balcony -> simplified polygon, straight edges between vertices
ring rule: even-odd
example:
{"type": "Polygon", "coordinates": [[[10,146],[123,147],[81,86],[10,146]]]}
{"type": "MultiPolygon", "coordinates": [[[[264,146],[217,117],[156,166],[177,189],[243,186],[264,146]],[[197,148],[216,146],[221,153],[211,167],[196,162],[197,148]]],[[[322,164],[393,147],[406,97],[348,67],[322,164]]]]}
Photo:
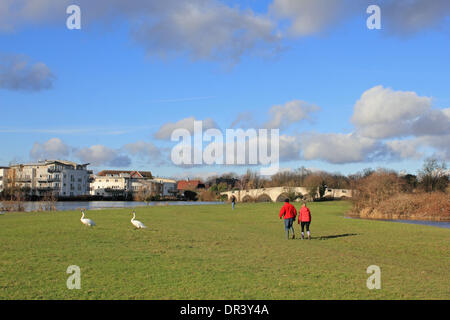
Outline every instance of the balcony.
{"type": "Polygon", "coordinates": [[[31,184],[31,178],[29,177],[16,177],[15,180],[17,182],[30,182],[31,184]]]}
{"type": "Polygon", "coordinates": [[[62,172],[62,168],[56,167],[52,167],[48,168],[48,173],[62,172]]]}
{"type": "Polygon", "coordinates": [[[55,182],[59,182],[62,180],[59,178],[38,178],[38,182],[43,183],[50,183],[55,182]]]}
{"type": "Polygon", "coordinates": [[[38,187],[36,190],[40,192],[58,191],[59,190],[58,188],[46,187],[38,187]]]}

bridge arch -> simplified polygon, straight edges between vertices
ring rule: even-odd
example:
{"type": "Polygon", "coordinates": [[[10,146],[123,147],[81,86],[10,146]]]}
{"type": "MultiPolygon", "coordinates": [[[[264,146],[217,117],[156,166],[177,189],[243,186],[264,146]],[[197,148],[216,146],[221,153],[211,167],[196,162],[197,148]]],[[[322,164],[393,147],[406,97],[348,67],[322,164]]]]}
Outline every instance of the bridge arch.
{"type": "Polygon", "coordinates": [[[282,193],[278,195],[276,199],[276,202],[284,202],[285,200],[285,199],[289,198],[288,194],[286,193],[282,193]]]}
{"type": "Polygon", "coordinates": [[[245,195],[242,199],[241,201],[244,202],[253,202],[254,200],[254,198],[253,197],[249,195],[245,195]]]}
{"type": "Polygon", "coordinates": [[[272,202],[272,199],[268,194],[264,193],[260,195],[256,198],[257,203],[258,202],[272,202]]]}

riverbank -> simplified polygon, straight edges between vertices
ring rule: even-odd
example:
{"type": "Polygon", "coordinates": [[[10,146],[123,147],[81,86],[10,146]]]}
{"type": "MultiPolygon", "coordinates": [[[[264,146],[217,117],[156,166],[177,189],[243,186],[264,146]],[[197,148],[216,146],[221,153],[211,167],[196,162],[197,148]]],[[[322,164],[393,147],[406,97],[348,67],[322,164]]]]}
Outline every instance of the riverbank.
{"type": "Polygon", "coordinates": [[[350,217],[366,219],[385,220],[411,220],[434,221],[441,221],[450,222],[450,194],[442,192],[435,192],[431,193],[398,194],[373,204],[368,201],[361,201],[355,205],[346,215],[350,217]]]}
{"type": "Polygon", "coordinates": [[[196,201],[155,201],[151,202],[133,201],[62,201],[52,202],[26,201],[24,202],[0,202],[0,211],[9,212],[34,212],[57,211],[64,211],[79,210],[84,207],[87,210],[92,210],[114,208],[130,208],[152,206],[172,206],[195,205],[209,205],[222,204],[222,202],[214,201],[216,202],[196,201]]]}
{"type": "Polygon", "coordinates": [[[450,214],[446,214],[441,216],[436,215],[412,214],[394,214],[387,212],[381,212],[377,210],[364,209],[361,213],[356,213],[350,212],[346,213],[346,217],[350,218],[361,219],[373,220],[388,221],[394,221],[398,220],[405,221],[425,221],[446,222],[450,222],[450,214]]]}

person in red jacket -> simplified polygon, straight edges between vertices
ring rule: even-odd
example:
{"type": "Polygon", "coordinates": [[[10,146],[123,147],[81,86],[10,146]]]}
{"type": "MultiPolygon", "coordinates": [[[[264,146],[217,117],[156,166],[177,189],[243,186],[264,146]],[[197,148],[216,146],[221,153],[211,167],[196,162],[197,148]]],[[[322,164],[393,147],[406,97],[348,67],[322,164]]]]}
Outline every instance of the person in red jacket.
{"type": "Polygon", "coordinates": [[[284,206],[281,208],[279,216],[280,220],[283,216],[284,218],[285,226],[285,230],[287,239],[289,239],[289,231],[291,228],[292,232],[292,239],[295,239],[295,235],[293,225],[294,222],[297,214],[297,212],[295,208],[292,204],[289,203],[289,199],[286,199],[285,202],[284,206]]]}
{"type": "Polygon", "coordinates": [[[306,225],[306,227],[308,239],[311,240],[310,230],[309,229],[311,221],[311,213],[305,202],[303,202],[302,207],[299,211],[298,225],[299,224],[301,224],[301,235],[302,241],[304,238],[304,229],[306,225]]]}

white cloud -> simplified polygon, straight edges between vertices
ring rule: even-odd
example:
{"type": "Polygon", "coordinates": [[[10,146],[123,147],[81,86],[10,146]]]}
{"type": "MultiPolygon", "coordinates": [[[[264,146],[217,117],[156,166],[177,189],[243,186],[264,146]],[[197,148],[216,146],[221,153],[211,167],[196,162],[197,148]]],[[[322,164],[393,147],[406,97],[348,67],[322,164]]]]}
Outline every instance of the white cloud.
{"type": "Polygon", "coordinates": [[[232,62],[237,62],[242,55],[247,52],[254,53],[272,54],[277,51],[279,38],[274,31],[275,24],[265,16],[256,15],[250,10],[241,11],[236,8],[231,8],[215,0],[204,1],[204,0],[177,2],[177,6],[166,11],[163,16],[156,17],[156,24],[151,18],[135,27],[133,34],[134,39],[145,46],[149,55],[155,55],[166,56],[172,53],[187,52],[192,59],[212,59],[217,60],[228,59],[232,62]]]}
{"type": "Polygon", "coordinates": [[[299,137],[298,136],[280,135],[279,149],[279,153],[280,161],[285,161],[300,160],[301,158],[301,141],[299,137]]]}
{"type": "Polygon", "coordinates": [[[139,155],[144,156],[157,157],[161,155],[161,152],[158,147],[156,147],[153,143],[149,142],[142,141],[138,141],[138,142],[126,144],[123,148],[133,155],[139,155]]]}
{"type": "Polygon", "coordinates": [[[430,147],[434,149],[437,156],[447,161],[450,161],[450,133],[445,134],[447,135],[435,136],[424,136],[416,138],[419,145],[426,147],[430,147]]]}
{"type": "Polygon", "coordinates": [[[383,7],[382,12],[387,23],[387,27],[391,32],[401,35],[412,34],[430,28],[437,28],[441,27],[446,18],[450,17],[450,1],[446,0],[401,0],[389,0],[383,7]]]}
{"type": "Polygon", "coordinates": [[[378,4],[381,8],[383,29],[390,33],[402,36],[409,35],[425,30],[442,28],[443,22],[450,17],[450,1],[446,0],[385,0],[375,3],[371,0],[273,0],[270,10],[274,15],[280,18],[284,18],[290,20],[289,30],[292,35],[297,36],[308,36],[332,29],[344,21],[347,21],[354,16],[361,16],[366,14],[366,8],[370,5],[378,4]]]}
{"type": "Polygon", "coordinates": [[[302,147],[304,160],[323,160],[330,163],[339,164],[345,163],[370,161],[371,157],[377,152],[379,145],[375,139],[358,136],[357,134],[349,134],[329,133],[325,134],[317,133],[310,133],[302,136],[302,147]]]}
{"type": "Polygon", "coordinates": [[[230,128],[235,128],[239,126],[239,127],[244,128],[248,128],[252,125],[250,124],[253,120],[253,113],[251,112],[240,112],[242,113],[238,113],[236,117],[233,121],[230,126],[230,128]]]}
{"type": "Polygon", "coordinates": [[[43,143],[35,142],[30,153],[31,158],[38,160],[44,160],[55,159],[63,157],[67,157],[70,153],[70,147],[64,143],[61,139],[57,138],[53,138],[43,143]]]}
{"type": "Polygon", "coordinates": [[[429,111],[431,107],[432,99],[427,97],[420,97],[415,92],[395,91],[389,88],[385,88],[382,86],[376,86],[364,92],[355,105],[352,120],[360,134],[372,138],[384,138],[411,135],[411,124],[420,116],[429,111]]]}
{"type": "Polygon", "coordinates": [[[123,150],[134,156],[137,156],[145,159],[149,161],[154,165],[160,165],[168,163],[169,156],[166,149],[157,147],[156,145],[150,142],[138,141],[139,142],[131,143],[127,144],[122,147],[123,150]]]}
{"type": "Polygon", "coordinates": [[[290,33],[297,36],[308,36],[322,31],[334,25],[344,13],[345,6],[342,0],[274,0],[270,8],[274,15],[291,20],[290,33]]]}
{"type": "Polygon", "coordinates": [[[300,100],[294,100],[288,102],[283,105],[276,105],[272,107],[269,111],[269,115],[271,119],[265,125],[265,127],[270,128],[278,128],[282,129],[287,127],[292,124],[310,118],[310,114],[321,109],[317,106],[300,100]]]}
{"type": "Polygon", "coordinates": [[[94,166],[99,166],[106,165],[116,167],[126,167],[130,165],[131,161],[129,157],[125,155],[120,154],[115,150],[107,147],[103,145],[96,145],[80,149],[75,152],[75,156],[81,160],[82,162],[89,163],[94,166]]]}
{"type": "Polygon", "coordinates": [[[445,109],[435,109],[425,113],[418,118],[412,125],[412,132],[415,136],[434,135],[444,135],[450,133],[450,108],[445,109]]]}
{"type": "Polygon", "coordinates": [[[385,145],[389,154],[391,154],[392,158],[397,159],[420,159],[424,154],[418,151],[419,144],[416,139],[411,139],[409,140],[398,140],[386,141],[385,145]]]}
{"type": "MultiPolygon", "coordinates": [[[[178,121],[174,123],[175,122],[169,122],[161,126],[160,128],[154,135],[155,139],[165,140],[169,140],[171,137],[173,131],[177,129],[187,129],[192,135],[194,132],[194,121],[201,121],[194,118],[196,117],[190,117],[178,121]]],[[[204,131],[211,128],[217,128],[217,124],[210,118],[202,120],[202,127],[204,131]]]]}
{"type": "Polygon", "coordinates": [[[55,77],[49,68],[43,63],[39,62],[32,64],[29,63],[29,58],[23,55],[0,55],[0,89],[27,91],[38,91],[52,88],[55,77]]]}
{"type": "Polygon", "coordinates": [[[332,133],[326,134],[317,133],[303,134],[302,139],[302,150],[304,158],[308,160],[318,159],[333,163],[365,162],[374,160],[401,159],[417,159],[424,156],[424,150],[433,150],[441,157],[448,159],[450,154],[450,109],[432,109],[432,99],[428,97],[420,97],[415,92],[397,91],[381,86],[376,86],[364,92],[355,105],[352,120],[356,127],[356,132],[349,134],[332,133]],[[395,140],[391,139],[405,136],[409,139],[395,140]]]}
{"type": "MultiPolygon", "coordinates": [[[[135,0],[131,1],[115,0],[79,0],[74,3],[79,5],[82,11],[83,26],[84,30],[94,23],[103,23],[109,26],[118,21],[125,21],[130,25],[132,38],[146,49],[148,55],[168,56],[172,54],[187,54],[193,59],[203,59],[216,60],[225,59],[233,63],[239,60],[242,55],[247,53],[262,54],[272,54],[278,50],[280,38],[275,30],[276,24],[265,15],[256,14],[250,9],[242,10],[237,7],[230,7],[217,0],[191,0],[187,1],[169,0],[135,0]]],[[[75,2],[68,0],[1,0],[0,5],[0,31],[11,31],[28,24],[64,23],[66,6],[75,2]]]]}

